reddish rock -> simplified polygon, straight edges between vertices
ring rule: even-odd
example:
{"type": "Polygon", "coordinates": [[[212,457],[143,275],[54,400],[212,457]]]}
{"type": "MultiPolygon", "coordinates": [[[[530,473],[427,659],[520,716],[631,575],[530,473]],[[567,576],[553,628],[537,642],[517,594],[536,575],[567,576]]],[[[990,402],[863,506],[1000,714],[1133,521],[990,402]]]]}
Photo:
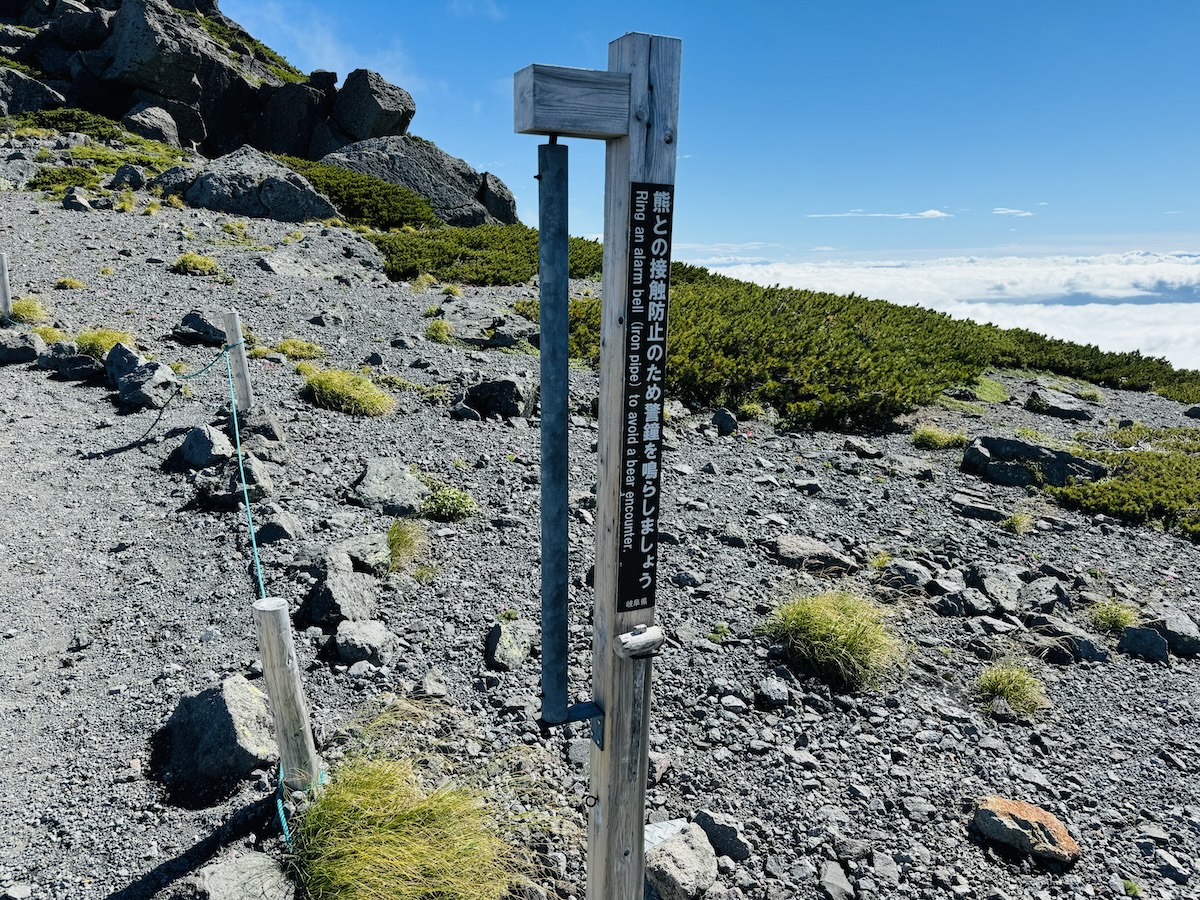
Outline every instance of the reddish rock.
{"type": "Polygon", "coordinates": [[[993,796],[977,801],[973,822],[974,827],[986,838],[1022,853],[1046,861],[1068,866],[1073,864],[1080,858],[1081,848],[1058,818],[1047,811],[1030,803],[993,796]]]}

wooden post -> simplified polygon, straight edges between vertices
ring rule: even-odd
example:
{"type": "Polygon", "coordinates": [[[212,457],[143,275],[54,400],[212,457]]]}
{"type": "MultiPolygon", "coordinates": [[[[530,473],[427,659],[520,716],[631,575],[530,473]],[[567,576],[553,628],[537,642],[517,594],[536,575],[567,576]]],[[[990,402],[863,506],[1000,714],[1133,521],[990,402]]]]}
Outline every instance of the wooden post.
{"type": "Polygon", "coordinates": [[[10,318],[12,313],[8,266],[8,257],[7,253],[0,252],[0,316],[6,319],[10,318]]]}
{"type": "Polygon", "coordinates": [[[253,405],[254,399],[250,381],[248,363],[239,315],[235,308],[224,315],[224,323],[227,345],[231,346],[231,364],[234,381],[236,402],[241,410],[248,411],[253,405]]]}
{"type": "Polygon", "coordinates": [[[610,43],[608,72],[533,65],[514,77],[515,130],[522,133],[602,139],[607,141],[601,351],[593,654],[593,683],[595,716],[591,764],[587,900],[641,900],[644,894],[644,832],[651,674],[651,660],[664,642],[663,632],[653,625],[656,580],[663,395],[681,48],[679,39],[633,33],[610,43]]]}
{"type": "Polygon", "coordinates": [[[625,658],[618,651],[623,636],[652,627],[657,551],[659,436],[663,357],[655,358],[665,347],[666,279],[651,281],[651,264],[669,266],[670,228],[675,173],[681,43],[678,39],[633,33],[609,44],[609,71],[630,74],[628,134],[607,141],[601,350],[593,656],[594,697],[605,713],[604,748],[593,745],[590,759],[591,794],[597,799],[589,821],[588,900],[634,900],[643,896],[645,797],[647,770],[652,646],[625,658]],[[653,284],[661,284],[662,316],[658,336],[651,336],[644,309],[634,309],[635,300],[647,301],[653,284]],[[653,246],[655,222],[651,213],[654,193],[667,211],[665,246],[653,246]],[[631,330],[630,316],[638,316],[637,330],[631,330]],[[631,571],[640,559],[642,571],[631,571]]]}
{"type": "Polygon", "coordinates": [[[278,596],[257,600],[252,606],[266,684],[274,721],[275,732],[280,754],[281,777],[292,790],[306,790],[317,783],[320,773],[320,762],[317,755],[302,687],[286,601],[278,596]]]}

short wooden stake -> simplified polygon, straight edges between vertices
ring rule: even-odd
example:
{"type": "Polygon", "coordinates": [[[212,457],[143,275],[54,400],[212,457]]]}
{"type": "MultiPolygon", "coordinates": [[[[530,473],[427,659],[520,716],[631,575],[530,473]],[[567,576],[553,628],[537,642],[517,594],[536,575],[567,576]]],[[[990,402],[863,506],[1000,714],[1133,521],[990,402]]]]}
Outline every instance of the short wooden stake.
{"type": "Polygon", "coordinates": [[[278,596],[257,600],[253,605],[255,624],[280,755],[281,775],[288,787],[294,790],[307,790],[318,782],[320,772],[320,763],[316,750],[304,697],[286,601],[278,596]]]}
{"type": "Polygon", "coordinates": [[[0,316],[10,319],[12,311],[8,267],[8,254],[0,252],[0,316]]]}
{"type": "Polygon", "coordinates": [[[227,344],[231,347],[231,363],[234,381],[236,402],[241,410],[248,411],[253,405],[254,399],[249,376],[248,360],[243,339],[239,314],[234,308],[224,315],[224,324],[227,344]]]}

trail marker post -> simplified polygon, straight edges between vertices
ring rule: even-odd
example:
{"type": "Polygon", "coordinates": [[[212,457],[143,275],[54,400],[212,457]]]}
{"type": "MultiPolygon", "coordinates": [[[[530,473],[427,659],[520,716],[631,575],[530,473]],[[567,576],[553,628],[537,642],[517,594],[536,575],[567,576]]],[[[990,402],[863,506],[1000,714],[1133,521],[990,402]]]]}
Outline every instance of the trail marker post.
{"type": "Polygon", "coordinates": [[[660,652],[664,633],[653,623],[656,586],[662,419],[681,47],[679,39],[631,32],[611,43],[607,72],[534,65],[514,75],[515,131],[550,136],[551,143],[540,148],[541,212],[551,218],[540,227],[550,246],[543,244],[540,272],[543,362],[554,342],[566,356],[567,266],[565,214],[560,229],[555,204],[566,200],[566,155],[558,136],[606,141],[605,229],[604,233],[593,654],[593,701],[566,709],[566,586],[565,539],[566,365],[543,371],[543,466],[563,466],[552,489],[543,475],[543,534],[543,609],[550,605],[549,632],[544,619],[543,716],[547,722],[592,719],[587,897],[591,900],[640,900],[644,891],[644,830],[652,656],[660,652]],[[550,489],[561,494],[562,502],[544,495],[550,489]]]}
{"type": "Polygon", "coordinates": [[[231,364],[237,405],[244,412],[248,412],[253,405],[254,398],[249,375],[248,362],[239,315],[236,309],[232,309],[224,315],[224,326],[226,337],[226,344],[231,347],[231,364]]]}
{"type": "Polygon", "coordinates": [[[6,319],[11,317],[12,310],[8,266],[8,257],[7,253],[0,252],[0,316],[6,319]]]}

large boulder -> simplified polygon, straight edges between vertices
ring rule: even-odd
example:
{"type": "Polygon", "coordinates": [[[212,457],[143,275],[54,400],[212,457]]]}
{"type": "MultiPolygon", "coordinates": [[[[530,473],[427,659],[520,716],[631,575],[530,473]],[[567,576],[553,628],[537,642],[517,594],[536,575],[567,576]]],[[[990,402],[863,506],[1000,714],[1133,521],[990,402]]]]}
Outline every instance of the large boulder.
{"type": "Polygon", "coordinates": [[[333,112],[334,122],[353,142],[391,135],[405,135],[416,110],[415,103],[408,91],[387,82],[377,73],[364,69],[357,69],[349,74],[338,93],[333,112]]]}
{"type": "Polygon", "coordinates": [[[190,205],[244,217],[267,218],[290,222],[329,218],[337,215],[337,209],[302,176],[263,153],[247,145],[207,164],[184,192],[184,198],[190,205]]]}
{"type": "Polygon", "coordinates": [[[1061,822],[1050,812],[1027,802],[992,796],[977,801],[972,824],[983,837],[1017,852],[1043,861],[1065,866],[1073,865],[1081,855],[1080,847],[1061,822]]]}
{"type": "Polygon", "coordinates": [[[961,469],[996,484],[1021,486],[1046,484],[1060,487],[1067,485],[1068,479],[1092,481],[1108,475],[1105,467],[1062,450],[1058,450],[1017,439],[994,436],[980,436],[965,450],[961,469]]]}
{"type": "Polygon", "coordinates": [[[181,146],[178,125],[168,110],[149,101],[143,101],[134,106],[121,120],[121,124],[128,130],[143,137],[176,147],[181,146]]]}
{"type": "Polygon", "coordinates": [[[91,49],[100,45],[108,37],[109,17],[104,15],[106,11],[98,9],[94,10],[77,0],[59,0],[55,5],[49,27],[49,32],[73,49],[91,49]]]}
{"type": "Polygon", "coordinates": [[[518,221],[511,193],[498,179],[485,177],[462,160],[448,155],[432,143],[410,135],[368,139],[348,145],[322,158],[321,162],[340,166],[409,188],[427,199],[436,215],[448,224],[458,226],[472,226],[484,224],[514,224],[518,221]]]}
{"type": "Polygon", "coordinates": [[[317,124],[327,118],[332,108],[332,94],[305,83],[289,83],[271,91],[261,113],[251,126],[249,138],[255,146],[268,152],[306,157],[317,124]]]}
{"type": "Polygon", "coordinates": [[[65,102],[64,96],[36,79],[14,69],[0,66],[0,117],[62,106],[65,102]]]}

